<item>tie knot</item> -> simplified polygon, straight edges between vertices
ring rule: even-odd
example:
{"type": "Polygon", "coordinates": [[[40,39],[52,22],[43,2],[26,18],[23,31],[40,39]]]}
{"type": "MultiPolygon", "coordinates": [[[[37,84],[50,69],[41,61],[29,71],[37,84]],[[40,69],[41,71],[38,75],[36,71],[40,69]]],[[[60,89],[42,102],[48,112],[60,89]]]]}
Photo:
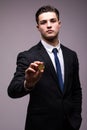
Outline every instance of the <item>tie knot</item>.
{"type": "Polygon", "coordinates": [[[51,51],[55,54],[59,53],[58,52],[57,48],[55,48],[51,51]]]}

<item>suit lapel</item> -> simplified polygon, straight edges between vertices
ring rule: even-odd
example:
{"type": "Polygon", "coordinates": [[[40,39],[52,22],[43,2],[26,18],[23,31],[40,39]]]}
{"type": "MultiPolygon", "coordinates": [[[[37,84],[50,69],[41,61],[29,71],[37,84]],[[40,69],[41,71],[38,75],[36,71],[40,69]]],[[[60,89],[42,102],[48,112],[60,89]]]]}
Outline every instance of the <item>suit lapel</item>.
{"type": "Polygon", "coordinates": [[[64,93],[65,93],[67,89],[66,85],[67,87],[67,83],[68,79],[67,80],[68,76],[68,70],[69,72],[68,67],[69,61],[68,63],[69,59],[67,58],[67,54],[64,46],[62,45],[61,44],[62,54],[63,52],[64,64],[64,93]]]}
{"type": "Polygon", "coordinates": [[[58,82],[56,72],[54,68],[53,64],[48,54],[45,49],[41,43],[40,41],[39,46],[39,53],[43,59],[43,60],[45,64],[46,70],[48,70],[48,71],[53,77],[56,83],[58,84],[58,82]]]}

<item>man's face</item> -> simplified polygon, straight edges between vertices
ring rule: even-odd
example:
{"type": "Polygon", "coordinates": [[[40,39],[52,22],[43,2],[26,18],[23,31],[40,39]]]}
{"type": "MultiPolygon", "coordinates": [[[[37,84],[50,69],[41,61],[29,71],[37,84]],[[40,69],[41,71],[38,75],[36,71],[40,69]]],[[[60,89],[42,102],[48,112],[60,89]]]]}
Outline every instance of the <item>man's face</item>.
{"type": "Polygon", "coordinates": [[[38,23],[37,27],[40,32],[43,39],[45,40],[49,40],[54,39],[58,37],[58,35],[61,25],[61,23],[58,19],[55,13],[53,12],[46,12],[41,14],[40,14],[38,18],[38,23]]]}

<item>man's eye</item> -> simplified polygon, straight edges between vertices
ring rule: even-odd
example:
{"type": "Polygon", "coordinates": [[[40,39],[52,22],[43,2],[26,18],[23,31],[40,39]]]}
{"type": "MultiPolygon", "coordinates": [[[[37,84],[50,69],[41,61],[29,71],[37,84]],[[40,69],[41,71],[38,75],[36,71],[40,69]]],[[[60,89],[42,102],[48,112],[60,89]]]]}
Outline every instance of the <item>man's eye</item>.
{"type": "Polygon", "coordinates": [[[47,22],[45,21],[41,21],[40,24],[45,24],[47,22]]]}
{"type": "Polygon", "coordinates": [[[53,23],[57,21],[54,19],[52,19],[51,22],[53,22],[53,23]]]}

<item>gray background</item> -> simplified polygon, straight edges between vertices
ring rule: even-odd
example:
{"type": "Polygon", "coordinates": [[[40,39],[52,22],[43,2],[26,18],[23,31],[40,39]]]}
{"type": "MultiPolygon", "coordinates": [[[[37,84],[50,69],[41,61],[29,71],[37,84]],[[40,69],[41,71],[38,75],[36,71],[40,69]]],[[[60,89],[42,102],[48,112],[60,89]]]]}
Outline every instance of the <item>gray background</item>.
{"type": "Polygon", "coordinates": [[[14,99],[14,100],[8,97],[7,92],[7,88],[12,78],[15,71],[16,65],[16,58],[18,53],[27,49],[36,44],[40,39],[40,35],[36,28],[36,24],[35,19],[34,17],[35,13],[39,7],[46,4],[50,4],[58,8],[60,11],[62,26],[60,33],[60,39],[63,44],[72,49],[76,51],[78,55],[80,66],[80,76],[82,88],[83,97],[82,112],[82,116],[83,120],[82,122],[81,129],[79,130],[86,130],[87,128],[87,77],[86,73],[87,67],[87,57],[86,53],[87,49],[87,6],[87,0],[35,0],[0,0],[0,130],[23,130],[24,128],[25,121],[27,108],[28,100],[28,96],[18,99],[14,99]]]}

